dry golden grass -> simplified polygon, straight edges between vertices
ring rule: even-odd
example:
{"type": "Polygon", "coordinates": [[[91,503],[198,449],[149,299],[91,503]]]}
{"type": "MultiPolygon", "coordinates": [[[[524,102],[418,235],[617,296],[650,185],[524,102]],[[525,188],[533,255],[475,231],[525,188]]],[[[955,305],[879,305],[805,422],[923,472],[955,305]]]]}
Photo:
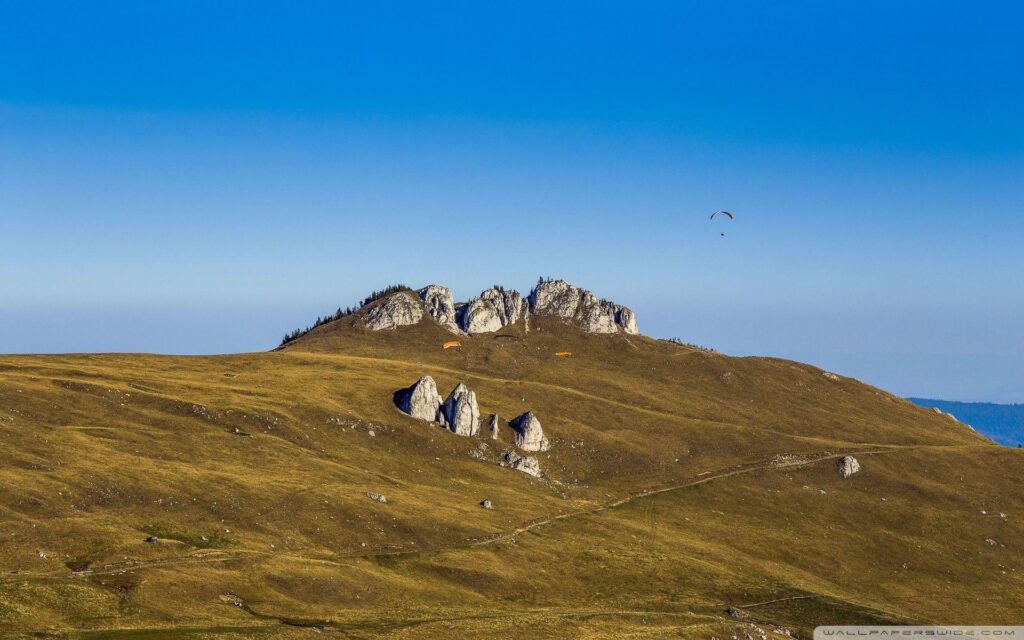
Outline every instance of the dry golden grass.
{"type": "Polygon", "coordinates": [[[1024,540],[1021,451],[996,447],[962,425],[851,379],[834,379],[807,365],[768,358],[733,358],[640,337],[584,335],[554,322],[462,339],[462,349],[439,348],[450,335],[430,323],[376,334],[361,330],[355,316],[322,327],[278,352],[209,357],[174,357],[132,354],[0,357],[0,627],[7,635],[117,638],[309,637],[311,627],[339,637],[728,637],[754,623],[769,631],[780,625],[806,636],[816,623],[877,620],[1019,623],[1024,601],[1020,552],[1024,540]],[[463,438],[398,413],[391,396],[427,372],[445,393],[460,380],[476,390],[483,414],[510,418],[530,408],[540,417],[554,447],[539,456],[546,477],[538,481],[493,463],[510,442],[463,438]],[[835,456],[856,451],[864,471],[845,481],[835,471],[835,456]],[[727,607],[742,607],[751,617],[743,622],[725,614],[727,607]],[[384,493],[387,505],[368,500],[365,491],[384,493]],[[483,462],[468,454],[486,442],[483,462]]]}

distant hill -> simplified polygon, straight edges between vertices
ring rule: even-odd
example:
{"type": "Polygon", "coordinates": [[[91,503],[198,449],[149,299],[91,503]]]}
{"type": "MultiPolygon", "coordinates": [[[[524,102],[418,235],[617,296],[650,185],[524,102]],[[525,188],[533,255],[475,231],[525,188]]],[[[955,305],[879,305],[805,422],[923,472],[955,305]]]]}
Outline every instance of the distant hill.
{"type": "Polygon", "coordinates": [[[908,398],[911,402],[929,408],[936,408],[953,415],[958,419],[972,426],[979,432],[1006,446],[1016,446],[1024,443],[1024,404],[1006,404],[963,402],[917,398],[908,398]]]}

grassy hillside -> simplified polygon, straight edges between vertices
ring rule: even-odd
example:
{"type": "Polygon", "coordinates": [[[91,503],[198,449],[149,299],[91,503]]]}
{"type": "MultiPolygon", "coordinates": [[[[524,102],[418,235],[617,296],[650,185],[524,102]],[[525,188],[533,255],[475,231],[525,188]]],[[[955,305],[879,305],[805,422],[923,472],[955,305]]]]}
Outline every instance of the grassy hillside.
{"type": "Polygon", "coordinates": [[[1024,404],[1005,404],[949,401],[918,398],[907,398],[912,402],[924,407],[937,408],[954,416],[999,443],[1008,446],[1019,446],[1024,444],[1024,404]]]}
{"type": "Polygon", "coordinates": [[[1013,623],[1024,605],[1020,552],[1024,538],[1021,451],[1003,448],[951,420],[875,388],[798,363],[766,358],[733,358],[642,337],[585,335],[552,321],[464,339],[462,350],[439,348],[449,334],[430,322],[377,334],[360,329],[358,313],[321,326],[276,352],[190,358],[131,354],[0,357],[0,629],[16,637],[309,637],[312,628],[337,637],[728,637],[745,632],[783,638],[783,627],[805,638],[815,624],[882,620],[1013,623]],[[482,412],[508,419],[530,408],[538,415],[553,446],[538,456],[545,476],[538,480],[495,464],[512,439],[506,427],[499,441],[460,437],[397,412],[392,395],[425,373],[434,376],[443,394],[463,380],[477,393],[482,412]],[[834,464],[844,452],[858,456],[862,472],[842,481],[834,464]],[[366,498],[367,490],[385,494],[387,505],[366,498]]]}

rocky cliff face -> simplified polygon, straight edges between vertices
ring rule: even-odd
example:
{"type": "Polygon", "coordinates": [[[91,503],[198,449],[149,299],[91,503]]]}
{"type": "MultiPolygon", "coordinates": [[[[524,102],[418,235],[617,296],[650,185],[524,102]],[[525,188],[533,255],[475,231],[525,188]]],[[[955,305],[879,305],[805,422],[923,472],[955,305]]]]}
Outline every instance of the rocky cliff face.
{"type": "Polygon", "coordinates": [[[553,315],[569,321],[578,322],[583,330],[592,333],[614,333],[620,329],[626,333],[634,335],[638,333],[635,316],[631,309],[612,302],[599,299],[591,292],[575,286],[563,280],[540,281],[528,298],[530,313],[537,315],[553,315]]]}
{"type": "Polygon", "coordinates": [[[455,303],[450,289],[436,284],[429,285],[412,294],[405,292],[392,294],[372,308],[364,319],[365,326],[372,330],[388,329],[417,323],[426,315],[451,332],[457,334],[474,334],[495,332],[523,320],[529,321],[529,315],[557,317],[577,325],[585,332],[607,334],[622,332],[633,335],[638,333],[635,315],[631,309],[609,301],[600,299],[590,291],[575,286],[563,280],[540,281],[526,299],[517,291],[494,286],[466,303],[455,303]]]}
{"type": "Polygon", "coordinates": [[[423,302],[426,312],[439,324],[454,333],[463,333],[456,319],[456,308],[451,290],[443,286],[431,284],[417,291],[417,294],[423,302]]]}
{"type": "Polygon", "coordinates": [[[506,326],[516,323],[529,311],[525,300],[517,291],[494,287],[482,292],[479,296],[460,308],[459,321],[460,328],[469,334],[495,332],[506,326]]]}
{"type": "Polygon", "coordinates": [[[386,297],[368,312],[364,320],[365,326],[372,330],[381,330],[416,324],[422,319],[424,315],[422,305],[409,294],[405,292],[397,292],[386,297]]]}

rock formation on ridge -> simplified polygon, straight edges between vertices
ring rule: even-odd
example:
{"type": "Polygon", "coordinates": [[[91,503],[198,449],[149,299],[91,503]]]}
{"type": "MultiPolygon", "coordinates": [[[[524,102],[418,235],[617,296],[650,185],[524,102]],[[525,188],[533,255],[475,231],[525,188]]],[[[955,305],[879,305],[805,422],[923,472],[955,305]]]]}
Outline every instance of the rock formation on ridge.
{"type": "Polygon", "coordinates": [[[520,320],[529,311],[526,301],[516,290],[508,290],[498,287],[493,287],[484,291],[477,297],[459,308],[459,325],[462,330],[470,334],[492,332],[497,331],[520,320]]]}
{"type": "Polygon", "coordinates": [[[436,284],[431,284],[421,289],[416,292],[424,304],[427,313],[439,324],[454,333],[463,333],[456,320],[456,306],[450,289],[436,284]]]}
{"type": "Polygon", "coordinates": [[[528,298],[530,314],[539,315],[553,315],[567,320],[579,322],[583,330],[592,333],[613,333],[620,329],[629,334],[638,334],[635,315],[629,308],[609,301],[599,299],[591,292],[573,285],[563,280],[548,280],[539,282],[528,298]]]}
{"type": "Polygon", "coordinates": [[[590,333],[612,334],[620,331],[634,335],[638,333],[635,315],[631,309],[609,301],[600,299],[590,291],[574,286],[563,280],[541,280],[526,298],[516,291],[498,286],[485,290],[467,303],[455,303],[450,289],[433,283],[414,292],[397,292],[386,297],[369,310],[363,322],[367,328],[373,330],[389,329],[419,323],[425,314],[450,332],[460,335],[495,332],[523,320],[528,323],[530,315],[558,317],[590,333]]]}
{"type": "Polygon", "coordinates": [[[424,314],[422,306],[418,300],[414,300],[411,295],[404,292],[396,292],[386,297],[368,312],[364,320],[364,324],[368,329],[375,330],[393,329],[397,327],[417,324],[422,319],[424,314]]]}

